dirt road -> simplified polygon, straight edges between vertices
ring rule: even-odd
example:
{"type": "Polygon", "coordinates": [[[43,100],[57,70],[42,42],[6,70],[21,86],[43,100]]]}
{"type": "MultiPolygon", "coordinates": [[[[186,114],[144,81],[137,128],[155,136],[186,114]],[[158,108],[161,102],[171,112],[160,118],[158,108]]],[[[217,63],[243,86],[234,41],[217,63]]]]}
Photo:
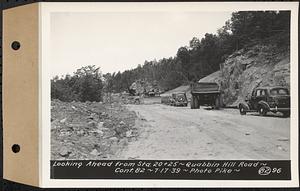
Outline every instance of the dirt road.
{"type": "Polygon", "coordinates": [[[137,140],[129,143],[128,147],[121,152],[121,158],[128,159],[187,159],[191,160],[212,159],[221,160],[232,159],[290,159],[290,154],[289,148],[290,142],[290,118],[272,117],[263,117],[252,114],[244,116],[239,115],[238,110],[231,109],[217,110],[207,110],[202,108],[198,110],[192,110],[187,107],[174,107],[158,104],[151,105],[127,105],[130,110],[135,111],[140,119],[136,126],[141,129],[141,133],[137,140]]]}

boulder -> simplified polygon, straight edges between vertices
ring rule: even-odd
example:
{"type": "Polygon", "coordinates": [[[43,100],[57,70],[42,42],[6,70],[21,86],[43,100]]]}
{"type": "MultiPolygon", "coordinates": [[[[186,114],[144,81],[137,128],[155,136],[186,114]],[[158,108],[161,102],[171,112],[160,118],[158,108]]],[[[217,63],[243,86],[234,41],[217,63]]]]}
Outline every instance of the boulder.
{"type": "Polygon", "coordinates": [[[93,149],[90,153],[91,155],[95,155],[96,156],[100,155],[100,154],[97,149],[93,149]]]}
{"type": "Polygon", "coordinates": [[[67,118],[63,118],[65,119],[60,120],[60,123],[65,123],[67,120],[67,118]]]}
{"type": "Polygon", "coordinates": [[[68,157],[72,152],[66,147],[62,147],[59,152],[59,155],[63,157],[68,157]]]}
{"type": "Polygon", "coordinates": [[[97,125],[98,130],[99,129],[102,129],[103,127],[104,122],[99,122],[97,125]]]}
{"type": "Polygon", "coordinates": [[[117,142],[118,140],[118,138],[116,137],[112,137],[108,139],[113,142],[117,142]]]}
{"type": "Polygon", "coordinates": [[[119,123],[122,127],[123,125],[124,127],[125,123],[124,121],[120,121],[119,123]]]}
{"type": "Polygon", "coordinates": [[[94,131],[95,133],[101,136],[105,135],[104,134],[103,131],[102,131],[98,129],[94,131]]]}
{"type": "Polygon", "coordinates": [[[130,130],[126,132],[126,137],[128,137],[128,138],[132,136],[132,130],[130,130]]]}

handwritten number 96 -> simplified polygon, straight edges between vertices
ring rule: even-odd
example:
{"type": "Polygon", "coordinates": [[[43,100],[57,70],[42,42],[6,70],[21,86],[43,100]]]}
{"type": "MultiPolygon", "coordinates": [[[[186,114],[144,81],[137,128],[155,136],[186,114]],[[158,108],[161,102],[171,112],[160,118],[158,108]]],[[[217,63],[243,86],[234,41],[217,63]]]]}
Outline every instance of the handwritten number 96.
{"type": "Polygon", "coordinates": [[[273,168],[272,171],[272,173],[277,173],[277,174],[281,173],[282,169],[280,168],[273,168]]]}

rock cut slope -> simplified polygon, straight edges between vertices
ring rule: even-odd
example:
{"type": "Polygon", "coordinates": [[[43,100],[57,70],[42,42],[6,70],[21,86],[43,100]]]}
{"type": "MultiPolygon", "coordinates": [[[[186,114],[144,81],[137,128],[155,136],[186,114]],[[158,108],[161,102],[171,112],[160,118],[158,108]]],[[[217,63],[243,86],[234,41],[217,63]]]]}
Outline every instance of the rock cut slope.
{"type": "Polygon", "coordinates": [[[275,45],[268,44],[270,45],[256,45],[249,48],[245,48],[235,52],[226,59],[225,62],[220,65],[220,70],[199,80],[199,82],[218,82],[224,92],[224,101],[226,105],[231,105],[235,106],[246,98],[252,91],[255,87],[266,86],[279,86],[290,87],[290,54],[288,48],[279,48],[275,45]]]}

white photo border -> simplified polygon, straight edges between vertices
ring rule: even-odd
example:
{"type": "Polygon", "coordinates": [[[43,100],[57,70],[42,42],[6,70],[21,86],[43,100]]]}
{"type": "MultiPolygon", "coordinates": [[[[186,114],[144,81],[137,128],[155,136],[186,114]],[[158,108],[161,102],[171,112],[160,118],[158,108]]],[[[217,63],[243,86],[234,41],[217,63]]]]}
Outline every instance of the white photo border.
{"type": "Polygon", "coordinates": [[[221,187],[226,188],[240,187],[238,188],[255,187],[299,187],[298,143],[299,128],[298,130],[298,50],[298,2],[197,2],[155,2],[151,3],[141,2],[124,2],[120,3],[114,2],[55,2],[43,2],[38,4],[40,8],[39,23],[39,41],[40,45],[39,60],[40,64],[39,73],[39,106],[40,114],[39,118],[40,150],[40,183],[41,187],[66,188],[70,187],[83,188],[90,188],[94,187],[103,188],[145,188],[149,187],[164,188],[214,188],[221,187]],[[175,180],[131,179],[127,180],[113,179],[96,179],[98,180],[87,179],[83,180],[79,179],[66,179],[62,180],[54,179],[50,179],[50,113],[50,106],[51,100],[50,95],[50,75],[51,63],[49,63],[50,50],[50,13],[59,12],[116,12],[120,11],[124,12],[163,11],[200,11],[204,12],[233,11],[262,11],[264,10],[291,10],[291,44],[290,48],[291,52],[291,83],[290,81],[291,89],[291,127],[290,136],[291,140],[290,144],[291,174],[291,180],[269,181],[271,180],[249,180],[245,181],[237,180],[175,180]]]}

